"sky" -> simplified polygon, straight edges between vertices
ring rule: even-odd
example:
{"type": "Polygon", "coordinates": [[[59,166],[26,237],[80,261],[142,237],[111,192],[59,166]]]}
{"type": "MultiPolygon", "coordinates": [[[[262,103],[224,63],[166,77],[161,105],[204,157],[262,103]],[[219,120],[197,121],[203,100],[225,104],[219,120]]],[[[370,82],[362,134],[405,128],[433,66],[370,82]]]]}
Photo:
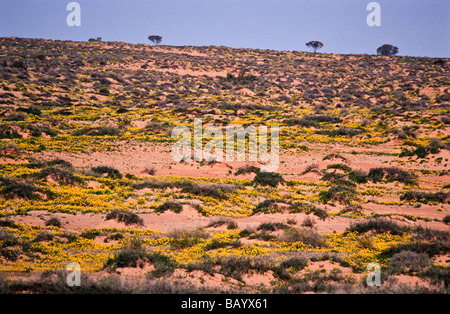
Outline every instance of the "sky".
{"type": "Polygon", "coordinates": [[[163,37],[162,45],[182,46],[186,45],[203,46],[215,45],[237,48],[248,48],[296,51],[311,51],[304,44],[314,39],[320,41],[325,45],[319,52],[349,54],[376,54],[376,49],[383,44],[391,44],[399,48],[399,56],[450,57],[450,0],[378,0],[381,10],[380,18],[381,26],[368,26],[366,19],[371,12],[366,9],[371,0],[155,0],[80,0],[76,1],[80,6],[80,26],[68,26],[66,19],[71,12],[66,9],[71,0],[0,0],[0,37],[40,38],[58,40],[86,41],[90,38],[102,37],[103,41],[119,41],[131,43],[149,43],[148,35],[159,35],[163,37]]]}

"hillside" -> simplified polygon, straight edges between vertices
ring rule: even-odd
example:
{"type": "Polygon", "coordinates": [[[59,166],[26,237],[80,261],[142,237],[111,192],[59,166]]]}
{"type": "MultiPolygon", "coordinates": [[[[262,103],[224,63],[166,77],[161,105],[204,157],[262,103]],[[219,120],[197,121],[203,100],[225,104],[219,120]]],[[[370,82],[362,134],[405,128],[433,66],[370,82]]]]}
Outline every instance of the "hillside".
{"type": "Polygon", "coordinates": [[[366,266],[373,261],[380,264],[384,273],[382,292],[414,291],[443,293],[448,290],[449,249],[450,133],[448,59],[329,54],[216,47],[185,47],[136,45],[118,42],[77,42],[34,39],[0,38],[0,248],[0,271],[14,278],[29,278],[18,291],[32,289],[39,280],[32,276],[51,269],[63,272],[68,261],[78,263],[92,278],[92,291],[98,288],[95,278],[106,275],[143,280],[144,292],[213,291],[291,293],[314,292],[363,292],[370,288],[365,284],[366,266]],[[194,127],[194,118],[201,118],[204,127],[214,125],[225,131],[227,126],[280,126],[279,166],[275,174],[258,171],[262,164],[257,161],[174,161],[170,153],[175,140],[170,134],[176,126],[194,127]],[[162,289],[161,280],[171,283],[162,289]]]}

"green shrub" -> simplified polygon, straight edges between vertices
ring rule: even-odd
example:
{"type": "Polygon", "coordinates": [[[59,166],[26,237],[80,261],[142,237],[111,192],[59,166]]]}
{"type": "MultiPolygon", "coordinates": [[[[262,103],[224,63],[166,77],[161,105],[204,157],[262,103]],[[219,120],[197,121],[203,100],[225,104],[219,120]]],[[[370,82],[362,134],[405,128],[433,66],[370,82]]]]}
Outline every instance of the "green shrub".
{"type": "Polygon", "coordinates": [[[277,187],[279,183],[280,184],[284,182],[284,180],[281,174],[272,172],[264,172],[260,171],[262,172],[258,172],[252,182],[252,183],[256,185],[266,186],[277,187]]]}
{"type": "Polygon", "coordinates": [[[47,178],[49,176],[54,180],[61,183],[66,184],[70,184],[81,183],[84,181],[83,180],[75,175],[72,168],[68,168],[59,166],[53,166],[43,169],[37,174],[38,178],[43,179],[47,178]]]}
{"type": "Polygon", "coordinates": [[[118,136],[122,135],[123,131],[118,128],[110,126],[102,126],[98,127],[87,127],[80,129],[77,130],[72,133],[73,136],[80,136],[84,135],[89,136],[118,136]]]}
{"type": "Polygon", "coordinates": [[[367,221],[360,222],[351,224],[346,230],[346,232],[350,232],[365,233],[370,231],[375,232],[375,234],[387,233],[388,232],[394,235],[401,235],[409,230],[409,228],[401,226],[392,221],[386,219],[380,218],[375,219],[371,219],[367,221]]]}
{"type": "Polygon", "coordinates": [[[277,201],[274,199],[267,199],[257,204],[255,208],[253,208],[252,213],[252,214],[256,214],[260,212],[265,213],[274,211],[278,211],[278,207],[276,203],[277,201]]]}
{"type": "Polygon", "coordinates": [[[446,215],[443,219],[442,221],[446,224],[450,224],[450,215],[446,215]]]}
{"type": "Polygon", "coordinates": [[[84,230],[81,234],[80,236],[84,238],[93,240],[94,239],[101,234],[99,230],[92,229],[90,230],[84,230]]]}
{"type": "Polygon", "coordinates": [[[155,210],[156,213],[164,213],[166,210],[170,210],[178,214],[179,213],[181,213],[183,208],[181,203],[175,201],[169,200],[158,206],[155,210]]]}
{"type": "Polygon", "coordinates": [[[143,219],[139,217],[136,213],[133,213],[128,211],[115,209],[106,214],[106,220],[115,219],[120,222],[124,222],[127,225],[135,224],[139,225],[143,225],[143,219]]]}
{"type": "Polygon", "coordinates": [[[285,229],[289,227],[289,226],[286,225],[281,223],[261,223],[257,228],[257,230],[274,231],[281,229],[285,229]]]}
{"type": "Polygon", "coordinates": [[[256,174],[260,172],[260,168],[253,166],[245,166],[237,169],[234,175],[236,176],[239,175],[243,174],[254,173],[256,174]]]}
{"type": "Polygon", "coordinates": [[[396,181],[407,184],[411,184],[417,177],[416,175],[398,168],[396,167],[389,168],[373,168],[369,170],[368,179],[374,182],[374,183],[379,182],[385,179],[389,182],[396,181]]]}
{"type": "Polygon", "coordinates": [[[336,201],[342,204],[350,204],[351,201],[355,198],[356,194],[356,192],[354,188],[346,186],[338,185],[336,185],[331,187],[327,190],[326,191],[322,191],[319,193],[319,197],[324,204],[325,204],[331,201],[336,201]]]}
{"type": "Polygon", "coordinates": [[[429,192],[411,191],[407,191],[402,195],[400,196],[400,200],[413,201],[424,203],[434,202],[439,203],[446,203],[449,198],[450,194],[450,193],[446,192],[437,192],[435,193],[429,192]]]}
{"type": "Polygon", "coordinates": [[[101,175],[105,175],[110,178],[115,178],[122,179],[123,176],[122,175],[119,171],[113,167],[107,166],[99,166],[95,167],[92,167],[91,170],[94,174],[101,175]]]}
{"type": "Polygon", "coordinates": [[[197,244],[202,242],[209,237],[208,233],[201,229],[176,229],[168,233],[168,237],[170,238],[170,246],[174,249],[183,249],[197,244]]]}
{"type": "Polygon", "coordinates": [[[2,188],[1,192],[8,199],[16,197],[28,200],[38,198],[37,192],[43,193],[43,190],[35,186],[34,182],[28,181],[24,181],[18,180],[13,178],[0,176],[0,181],[2,188]]]}
{"type": "Polygon", "coordinates": [[[397,273],[402,273],[406,271],[418,272],[428,267],[431,263],[430,258],[425,254],[419,254],[415,252],[409,251],[404,251],[395,254],[391,257],[390,262],[390,269],[397,273]]]}
{"type": "Polygon", "coordinates": [[[368,175],[366,172],[359,170],[354,170],[350,172],[349,171],[348,178],[352,181],[360,184],[364,184],[368,182],[368,175]]]}
{"type": "Polygon", "coordinates": [[[279,240],[283,242],[301,242],[307,245],[314,247],[324,247],[326,244],[325,239],[318,233],[310,229],[290,227],[283,229],[283,233],[280,237],[279,240]]]}
{"type": "Polygon", "coordinates": [[[50,226],[61,227],[61,222],[58,218],[54,217],[52,218],[51,218],[45,222],[45,224],[46,226],[50,226]]]}
{"type": "Polygon", "coordinates": [[[338,169],[344,171],[346,173],[350,172],[352,171],[351,167],[348,166],[344,164],[332,164],[327,166],[327,169],[338,169]]]}

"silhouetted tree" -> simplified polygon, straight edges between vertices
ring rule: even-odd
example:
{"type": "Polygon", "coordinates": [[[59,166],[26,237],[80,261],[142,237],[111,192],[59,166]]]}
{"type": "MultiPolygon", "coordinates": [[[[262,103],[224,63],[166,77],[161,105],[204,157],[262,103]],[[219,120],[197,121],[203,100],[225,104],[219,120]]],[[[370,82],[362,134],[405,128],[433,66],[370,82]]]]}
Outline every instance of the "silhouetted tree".
{"type": "Polygon", "coordinates": [[[400,50],[396,47],[392,45],[388,44],[384,44],[377,49],[377,55],[387,56],[391,56],[396,55],[399,51],[400,50]]]}
{"type": "Polygon", "coordinates": [[[313,49],[313,50],[315,54],[317,50],[322,48],[323,47],[323,43],[319,41],[311,41],[307,43],[306,42],[306,46],[307,46],[313,49]]]}
{"type": "Polygon", "coordinates": [[[152,35],[147,38],[156,45],[157,45],[162,41],[162,37],[158,35],[152,35]]]}

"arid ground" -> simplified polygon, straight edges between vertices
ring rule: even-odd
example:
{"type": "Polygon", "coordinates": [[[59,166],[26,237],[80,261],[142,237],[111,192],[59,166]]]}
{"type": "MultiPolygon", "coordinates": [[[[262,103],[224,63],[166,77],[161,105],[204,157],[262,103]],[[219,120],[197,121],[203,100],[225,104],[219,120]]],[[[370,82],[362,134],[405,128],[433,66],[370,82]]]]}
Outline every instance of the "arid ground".
{"type": "Polygon", "coordinates": [[[115,42],[79,42],[10,38],[0,38],[0,292],[5,293],[94,293],[98,292],[193,293],[243,292],[251,293],[448,293],[449,275],[450,220],[449,59],[328,54],[215,47],[185,47],[137,45],[115,42]],[[175,126],[193,127],[194,118],[201,118],[204,126],[217,126],[225,132],[226,126],[280,126],[279,168],[274,172],[262,172],[260,161],[174,160],[170,154],[176,139],[170,135],[175,126]],[[71,261],[80,265],[82,285],[70,287],[66,282],[71,261]],[[380,286],[370,286],[365,279],[372,274],[368,263],[379,263],[380,286]]]}

